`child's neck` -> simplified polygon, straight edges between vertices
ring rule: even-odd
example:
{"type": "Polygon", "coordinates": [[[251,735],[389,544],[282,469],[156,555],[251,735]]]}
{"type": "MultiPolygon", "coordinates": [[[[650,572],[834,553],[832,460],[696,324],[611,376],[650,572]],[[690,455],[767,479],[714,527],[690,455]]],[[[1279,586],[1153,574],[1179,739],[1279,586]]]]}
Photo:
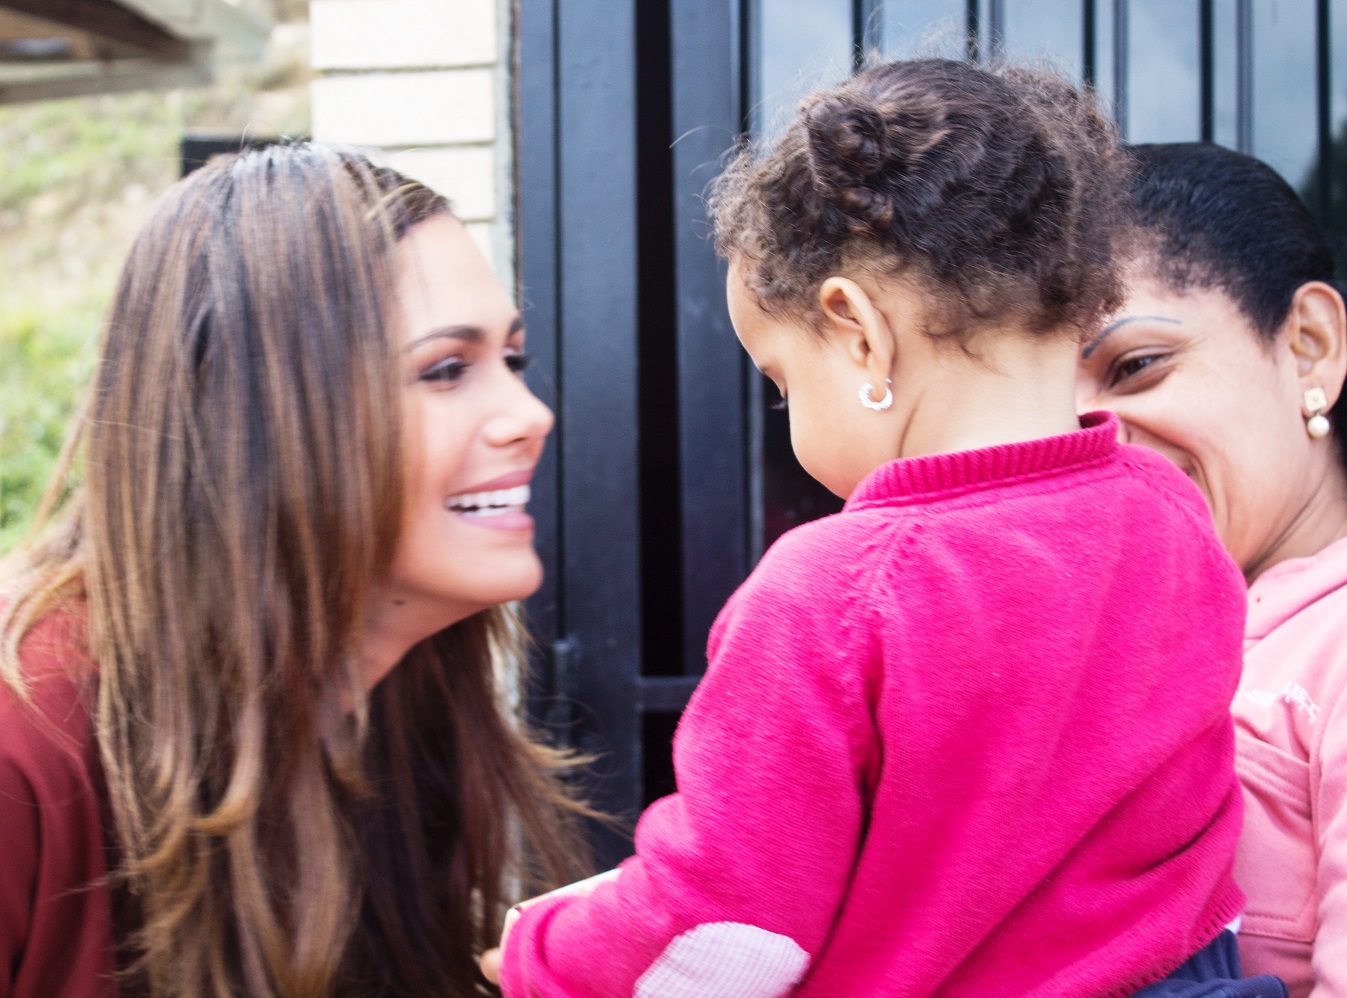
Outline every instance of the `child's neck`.
{"type": "Polygon", "coordinates": [[[901,439],[899,458],[970,450],[1067,434],[1079,428],[1075,400],[1077,342],[1070,335],[997,333],[981,336],[971,344],[972,355],[959,350],[946,350],[915,386],[910,386],[911,415],[901,439]]]}

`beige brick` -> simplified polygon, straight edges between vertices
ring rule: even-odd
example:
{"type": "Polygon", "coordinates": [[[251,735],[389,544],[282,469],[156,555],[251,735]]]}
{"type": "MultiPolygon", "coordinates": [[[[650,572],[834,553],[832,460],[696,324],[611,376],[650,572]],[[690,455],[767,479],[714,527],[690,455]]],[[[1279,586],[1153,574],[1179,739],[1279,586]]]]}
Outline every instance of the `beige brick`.
{"type": "Polygon", "coordinates": [[[496,213],[496,173],[495,150],[490,146],[406,150],[389,156],[390,165],[450,198],[459,217],[466,221],[483,221],[492,219],[496,213]]]}
{"type": "Polygon", "coordinates": [[[492,65],[498,60],[496,6],[493,0],[311,0],[312,64],[319,69],[414,69],[492,65]]]}
{"type": "Polygon", "coordinates": [[[490,68],[426,72],[382,73],[321,78],[312,83],[312,120],[314,137],[320,141],[384,147],[403,147],[488,142],[495,138],[495,83],[490,68]]]}
{"type": "Polygon", "coordinates": [[[490,223],[480,222],[469,222],[464,226],[477,244],[482,253],[492,265],[499,279],[499,263],[495,259],[495,251],[493,243],[493,229],[490,223]]]}

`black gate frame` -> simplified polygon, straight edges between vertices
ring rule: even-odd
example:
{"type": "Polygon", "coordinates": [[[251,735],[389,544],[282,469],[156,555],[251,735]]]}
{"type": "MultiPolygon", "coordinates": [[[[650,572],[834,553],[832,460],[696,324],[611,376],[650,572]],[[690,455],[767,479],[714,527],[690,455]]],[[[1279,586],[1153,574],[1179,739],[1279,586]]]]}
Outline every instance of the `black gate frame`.
{"type": "MultiPolygon", "coordinates": [[[[565,743],[598,756],[589,798],[600,808],[628,819],[672,784],[667,742],[702,670],[705,637],[717,609],[748,571],[751,537],[747,416],[753,385],[724,309],[724,274],[706,238],[701,192],[742,121],[739,3],[722,0],[518,0],[516,11],[516,174],[519,293],[532,353],[531,386],[557,413],[557,429],[535,477],[532,503],[547,580],[527,609],[540,652],[532,709],[565,743]]],[[[631,851],[625,835],[600,827],[593,836],[602,862],[613,863],[631,851]]]]}
{"type": "MultiPolygon", "coordinates": [[[[589,797],[601,810],[633,820],[645,804],[673,788],[668,739],[703,669],[704,640],[717,610],[762,553],[764,421],[761,382],[735,341],[724,306],[724,272],[709,243],[701,194],[758,100],[752,89],[756,30],[754,0],[516,0],[514,84],[519,297],[536,360],[530,385],[557,413],[557,429],[535,478],[532,502],[547,581],[528,607],[539,650],[531,709],[565,743],[598,757],[589,797]]],[[[1082,64],[1086,82],[1094,83],[1099,19],[1112,17],[1117,113],[1126,122],[1128,0],[1079,0],[1083,10],[1082,64]]],[[[1345,183],[1331,172],[1329,0],[1316,0],[1318,40],[1315,52],[1321,180],[1312,208],[1327,221],[1331,198],[1345,183]]],[[[1233,0],[1237,17],[1238,139],[1246,152],[1252,136],[1252,0],[1233,0]]],[[[1007,0],[967,0],[968,58],[993,53],[1002,34],[1007,0]]],[[[1200,0],[1201,136],[1213,137],[1213,0],[1200,0]]],[[[852,0],[856,62],[882,38],[881,0],[852,0]]],[[[600,861],[612,864],[630,852],[630,840],[606,827],[594,831],[600,861]]]]}

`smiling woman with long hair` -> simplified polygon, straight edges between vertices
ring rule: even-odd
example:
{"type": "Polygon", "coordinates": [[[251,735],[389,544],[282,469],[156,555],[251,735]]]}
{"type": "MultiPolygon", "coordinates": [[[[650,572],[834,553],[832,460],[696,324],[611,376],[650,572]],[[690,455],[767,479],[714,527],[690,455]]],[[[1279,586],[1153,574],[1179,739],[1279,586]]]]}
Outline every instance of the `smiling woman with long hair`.
{"type": "Polygon", "coordinates": [[[297,144],[246,154],[202,169],[163,198],[132,250],[111,308],[92,391],[66,456],[84,453],[84,475],[55,517],[5,565],[0,620],[0,997],[133,993],[166,996],[470,995],[481,992],[475,961],[518,886],[579,876],[570,801],[556,778],[563,759],[530,740],[502,705],[501,680],[523,660],[522,628],[508,603],[536,590],[541,573],[526,512],[527,484],[553,418],[518,377],[527,359],[518,314],[443,197],[357,155],[297,144]]]}

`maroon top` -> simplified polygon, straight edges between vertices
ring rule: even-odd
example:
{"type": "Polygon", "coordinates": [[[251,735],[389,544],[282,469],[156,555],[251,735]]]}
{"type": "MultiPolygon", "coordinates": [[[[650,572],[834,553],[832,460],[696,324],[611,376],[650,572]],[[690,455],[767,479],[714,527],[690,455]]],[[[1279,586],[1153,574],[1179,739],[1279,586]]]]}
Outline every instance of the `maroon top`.
{"type": "Polygon", "coordinates": [[[23,670],[31,691],[31,702],[25,702],[0,680],[0,998],[100,998],[115,995],[112,920],[100,795],[102,779],[89,715],[79,677],[92,675],[82,630],[69,615],[54,615],[31,631],[20,648],[23,670]]]}

